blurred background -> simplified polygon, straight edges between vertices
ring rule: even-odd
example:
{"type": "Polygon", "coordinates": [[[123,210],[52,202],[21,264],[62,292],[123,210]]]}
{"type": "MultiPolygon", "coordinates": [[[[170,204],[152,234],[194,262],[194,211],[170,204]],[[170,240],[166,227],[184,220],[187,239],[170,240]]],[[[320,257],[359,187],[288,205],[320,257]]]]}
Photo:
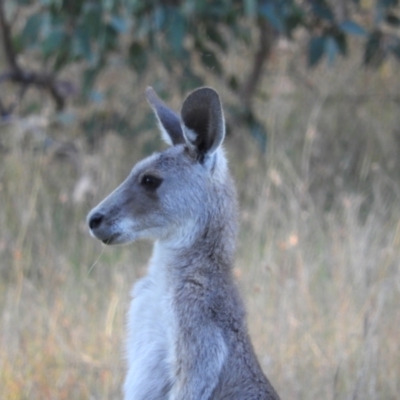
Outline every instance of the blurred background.
{"type": "Polygon", "coordinates": [[[400,89],[400,8],[397,0],[214,0],[135,1],[131,0],[72,1],[60,0],[0,0],[0,398],[5,399],[120,399],[125,365],[124,360],[125,316],[132,284],[145,273],[152,244],[138,243],[123,247],[106,247],[89,236],[85,221],[88,211],[121,182],[139,159],[163,148],[153,115],[143,93],[148,84],[177,112],[187,91],[202,85],[212,86],[222,95],[227,123],[226,149],[241,204],[241,230],[234,273],[246,301],[250,332],[262,367],[283,399],[397,399],[400,392],[400,89]]]}

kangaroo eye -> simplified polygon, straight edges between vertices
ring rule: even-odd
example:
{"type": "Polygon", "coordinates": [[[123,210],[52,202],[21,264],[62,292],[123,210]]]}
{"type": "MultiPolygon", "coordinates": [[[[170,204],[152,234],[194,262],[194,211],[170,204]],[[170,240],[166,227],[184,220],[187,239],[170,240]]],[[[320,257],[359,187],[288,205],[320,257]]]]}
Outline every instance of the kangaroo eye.
{"type": "Polygon", "coordinates": [[[145,187],[147,189],[154,190],[158,188],[161,184],[162,183],[162,179],[158,177],[156,177],[152,175],[144,175],[141,180],[141,185],[145,187]]]}

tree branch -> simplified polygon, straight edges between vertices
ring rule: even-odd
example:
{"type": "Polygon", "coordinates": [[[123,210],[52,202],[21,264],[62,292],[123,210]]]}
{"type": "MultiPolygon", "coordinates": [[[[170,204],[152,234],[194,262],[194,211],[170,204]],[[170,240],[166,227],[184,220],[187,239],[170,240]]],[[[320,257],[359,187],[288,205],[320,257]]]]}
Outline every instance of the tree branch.
{"type": "Polygon", "coordinates": [[[252,101],[263,72],[264,66],[270,55],[276,38],[276,36],[270,24],[263,18],[258,19],[259,42],[258,49],[254,56],[252,68],[247,78],[243,84],[239,94],[243,105],[246,110],[251,110],[252,101]]]}
{"type": "Polygon", "coordinates": [[[70,82],[62,80],[58,80],[51,74],[42,73],[20,70],[6,72],[0,75],[0,83],[7,81],[22,85],[26,87],[32,85],[49,91],[56,105],[57,110],[62,110],[65,105],[65,98],[69,95],[75,93],[75,88],[70,82]]]}
{"type": "Polygon", "coordinates": [[[10,27],[6,20],[5,16],[4,7],[4,1],[0,0],[0,31],[2,35],[3,39],[4,52],[8,63],[10,67],[13,71],[20,71],[20,68],[17,62],[16,55],[12,43],[10,32],[10,27]]]}
{"type": "MultiPolygon", "coordinates": [[[[63,109],[65,105],[65,97],[70,94],[75,92],[72,84],[68,82],[58,80],[52,74],[27,71],[20,67],[17,60],[17,56],[11,40],[11,29],[5,17],[4,6],[4,0],[0,0],[0,37],[2,37],[2,41],[5,56],[9,65],[10,71],[4,73],[0,75],[0,83],[8,81],[23,85],[25,89],[30,85],[33,85],[48,91],[52,97],[56,105],[57,110],[63,109]]],[[[6,110],[3,104],[0,111],[0,112],[6,110]]],[[[10,113],[14,106],[9,107],[10,113]]],[[[23,89],[22,94],[26,91],[23,89]]]]}

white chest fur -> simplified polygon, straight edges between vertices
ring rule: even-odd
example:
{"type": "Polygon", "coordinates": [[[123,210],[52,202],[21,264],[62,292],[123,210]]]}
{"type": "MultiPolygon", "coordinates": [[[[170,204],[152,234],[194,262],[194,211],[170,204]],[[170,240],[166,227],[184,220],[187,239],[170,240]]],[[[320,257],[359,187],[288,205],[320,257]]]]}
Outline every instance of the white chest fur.
{"type": "Polygon", "coordinates": [[[150,262],[149,274],[136,283],[132,292],[132,299],[128,315],[128,337],[127,342],[128,372],[125,383],[124,390],[125,399],[158,399],[166,397],[174,378],[171,374],[174,355],[174,323],[175,319],[173,314],[171,289],[168,283],[168,252],[162,249],[160,245],[156,243],[153,256],[150,262]]]}

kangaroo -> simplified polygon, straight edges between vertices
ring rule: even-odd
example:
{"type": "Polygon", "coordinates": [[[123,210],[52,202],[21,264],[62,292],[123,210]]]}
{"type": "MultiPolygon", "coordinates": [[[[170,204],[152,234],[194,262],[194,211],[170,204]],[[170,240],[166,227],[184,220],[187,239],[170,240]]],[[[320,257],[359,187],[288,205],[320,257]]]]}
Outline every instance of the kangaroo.
{"type": "Polygon", "coordinates": [[[275,400],[279,398],[257,361],[247,330],[244,307],[232,275],[237,229],[237,210],[236,191],[228,170],[227,161],[221,146],[225,135],[225,122],[220,98],[216,91],[206,87],[198,89],[189,94],[183,103],[180,115],[166,106],[150,86],[146,91],[147,98],[156,115],[163,138],[170,147],[139,162],[122,184],[89,213],[87,220],[92,235],[107,245],[123,244],[140,239],[149,239],[155,242],[147,275],[134,285],[128,318],[127,360],[128,368],[123,390],[125,400],[254,400],[258,399],[275,400]]]}

